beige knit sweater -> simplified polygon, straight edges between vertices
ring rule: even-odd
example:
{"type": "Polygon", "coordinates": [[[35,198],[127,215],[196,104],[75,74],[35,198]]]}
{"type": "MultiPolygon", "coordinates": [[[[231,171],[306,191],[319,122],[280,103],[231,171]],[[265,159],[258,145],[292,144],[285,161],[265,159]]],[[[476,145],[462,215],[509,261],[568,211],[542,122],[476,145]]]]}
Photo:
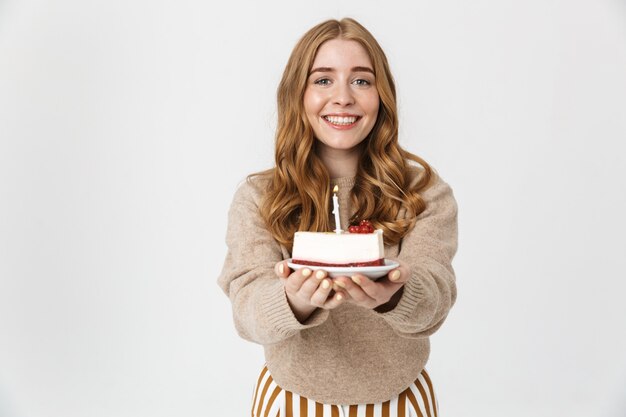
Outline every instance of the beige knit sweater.
{"type": "MultiPolygon", "coordinates": [[[[260,180],[243,183],[236,192],[230,210],[226,240],[228,251],[218,283],[231,300],[235,327],[242,338],[264,345],[267,366],[277,384],[283,388],[323,403],[336,404],[374,403],[388,400],[405,389],[415,380],[427,361],[430,349],[429,336],[441,326],[456,298],[455,276],[451,263],[457,247],[457,207],[451,188],[438,177],[433,185],[421,194],[428,204],[426,210],[419,215],[416,225],[398,245],[385,247],[385,258],[404,260],[410,267],[413,275],[405,285],[402,297],[394,309],[381,314],[347,302],[332,311],[319,309],[303,324],[297,320],[289,307],[282,283],[275,274],[274,267],[277,262],[291,257],[286,248],[276,242],[265,227],[258,209],[265,188],[260,180]]],[[[355,178],[341,178],[332,181],[339,186],[339,198],[342,224],[347,224],[351,211],[349,195],[355,178]]]]}

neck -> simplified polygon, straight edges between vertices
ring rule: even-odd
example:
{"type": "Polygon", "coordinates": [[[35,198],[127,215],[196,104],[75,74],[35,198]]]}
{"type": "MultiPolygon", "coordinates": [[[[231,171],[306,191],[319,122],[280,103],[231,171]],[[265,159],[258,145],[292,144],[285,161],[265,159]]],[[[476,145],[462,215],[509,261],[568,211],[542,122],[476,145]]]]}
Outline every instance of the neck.
{"type": "Polygon", "coordinates": [[[361,151],[360,147],[356,147],[352,149],[346,150],[329,149],[326,147],[318,147],[318,155],[327,169],[331,179],[354,176],[356,175],[361,151]]]}

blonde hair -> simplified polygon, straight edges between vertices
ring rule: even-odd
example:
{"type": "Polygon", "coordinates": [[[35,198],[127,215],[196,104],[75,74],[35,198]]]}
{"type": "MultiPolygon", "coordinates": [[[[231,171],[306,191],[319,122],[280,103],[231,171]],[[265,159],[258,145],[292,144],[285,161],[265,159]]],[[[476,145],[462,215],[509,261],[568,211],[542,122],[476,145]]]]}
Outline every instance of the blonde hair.
{"type": "Polygon", "coordinates": [[[432,175],[431,167],[419,157],[401,148],[398,142],[398,124],[395,86],[385,54],[373,36],[354,19],[345,18],[340,21],[329,20],[312,27],[296,44],[288,61],[277,91],[278,121],[275,144],[275,168],[253,174],[249,178],[260,176],[268,180],[260,211],[268,229],[278,242],[291,249],[295,230],[330,231],[331,191],[328,171],[316,152],[316,139],[305,114],[303,100],[309,74],[318,49],[326,41],[338,38],[355,41],[362,45],[372,61],[380,103],[376,122],[372,130],[364,140],[351,200],[356,211],[350,222],[367,219],[384,232],[385,244],[396,244],[414,226],[417,215],[425,209],[425,202],[418,193],[429,185],[432,175]],[[423,168],[415,181],[415,169],[409,161],[417,162],[423,168]],[[397,218],[401,208],[406,208],[404,218],[397,218]]]}

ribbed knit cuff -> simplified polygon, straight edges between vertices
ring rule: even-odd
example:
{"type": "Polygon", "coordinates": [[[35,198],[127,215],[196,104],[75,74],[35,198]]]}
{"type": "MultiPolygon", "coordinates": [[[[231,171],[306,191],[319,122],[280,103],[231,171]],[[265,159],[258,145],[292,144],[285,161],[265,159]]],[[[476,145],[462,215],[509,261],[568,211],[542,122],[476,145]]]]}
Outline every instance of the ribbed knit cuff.
{"type": "Polygon", "coordinates": [[[393,327],[406,331],[410,328],[415,326],[415,311],[418,305],[425,297],[425,289],[416,270],[405,284],[403,289],[403,293],[398,303],[394,309],[382,314],[382,317],[393,327]]]}
{"type": "Polygon", "coordinates": [[[316,310],[306,322],[306,324],[300,323],[295,316],[288,303],[283,284],[280,280],[276,280],[270,285],[265,286],[264,293],[261,298],[261,312],[263,315],[265,323],[281,336],[285,338],[291,337],[299,331],[322,324],[328,318],[329,310],[320,309],[316,310]]]}

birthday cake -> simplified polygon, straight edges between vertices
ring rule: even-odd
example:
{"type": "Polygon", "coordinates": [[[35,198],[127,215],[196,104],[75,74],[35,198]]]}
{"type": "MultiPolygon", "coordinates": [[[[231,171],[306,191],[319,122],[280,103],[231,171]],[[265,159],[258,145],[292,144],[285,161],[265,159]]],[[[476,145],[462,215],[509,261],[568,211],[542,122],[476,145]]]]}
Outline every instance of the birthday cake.
{"type": "Polygon", "coordinates": [[[293,263],[303,265],[337,267],[384,266],[384,255],[383,232],[379,229],[375,230],[369,221],[363,221],[357,226],[350,226],[348,232],[335,233],[331,232],[308,232],[300,231],[295,233],[292,252],[293,263]]]}

